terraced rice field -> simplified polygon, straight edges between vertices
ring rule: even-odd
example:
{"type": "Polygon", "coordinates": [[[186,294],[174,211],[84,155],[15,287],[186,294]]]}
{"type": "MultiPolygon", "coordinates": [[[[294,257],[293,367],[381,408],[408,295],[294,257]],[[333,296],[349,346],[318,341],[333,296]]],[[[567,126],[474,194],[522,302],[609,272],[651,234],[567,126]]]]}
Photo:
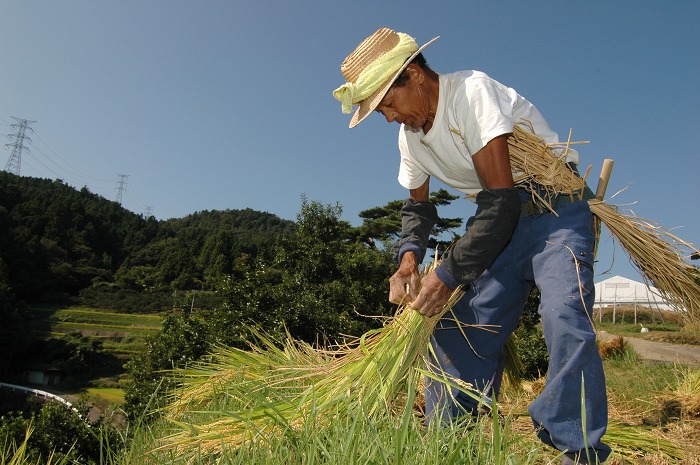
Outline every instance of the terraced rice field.
{"type": "Polygon", "coordinates": [[[41,337],[58,336],[77,331],[84,335],[98,338],[103,341],[103,346],[106,351],[115,355],[127,356],[139,352],[144,346],[146,337],[155,333],[161,329],[162,315],[154,314],[136,314],[118,313],[106,310],[78,307],[40,307],[32,309],[33,317],[32,326],[35,334],[41,337]]]}

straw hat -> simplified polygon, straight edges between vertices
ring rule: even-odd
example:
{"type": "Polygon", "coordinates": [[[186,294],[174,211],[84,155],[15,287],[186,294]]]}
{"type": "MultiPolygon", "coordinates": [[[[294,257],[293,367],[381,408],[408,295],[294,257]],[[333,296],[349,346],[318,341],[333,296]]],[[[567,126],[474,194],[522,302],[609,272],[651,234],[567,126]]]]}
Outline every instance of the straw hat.
{"type": "Polygon", "coordinates": [[[387,28],[381,28],[360,43],[352,53],[346,57],[341,66],[341,71],[348,84],[353,85],[357,82],[361,74],[368,66],[376,64],[389,53],[395,51],[400,45],[405,46],[407,40],[410,47],[415,44],[415,50],[397,69],[391,68],[387,70],[390,77],[385,81],[373,92],[369,96],[358,102],[353,101],[352,104],[360,104],[351,119],[349,127],[353,128],[368,116],[379,104],[393,83],[416,56],[425,48],[439,38],[439,36],[434,38],[419,48],[414,39],[406,35],[387,28]]]}

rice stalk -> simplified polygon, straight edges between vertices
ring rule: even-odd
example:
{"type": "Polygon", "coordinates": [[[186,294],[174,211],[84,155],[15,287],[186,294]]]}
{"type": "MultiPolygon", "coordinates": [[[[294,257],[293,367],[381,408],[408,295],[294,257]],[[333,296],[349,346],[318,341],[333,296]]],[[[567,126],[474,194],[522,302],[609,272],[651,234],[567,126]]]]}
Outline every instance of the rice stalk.
{"type": "Polygon", "coordinates": [[[289,378],[298,380],[307,375],[311,368],[325,363],[327,358],[322,352],[301,341],[294,341],[287,331],[287,338],[284,342],[276,341],[254,327],[250,329],[258,345],[250,343],[248,351],[219,345],[206,361],[197,363],[187,368],[178,370],[174,373],[182,387],[169,393],[169,402],[165,409],[166,413],[173,415],[202,408],[216,399],[225,391],[235,388],[249,397],[259,390],[282,384],[289,378]]]}
{"type": "Polygon", "coordinates": [[[235,448],[250,441],[257,442],[302,427],[309,416],[330,421],[337,415],[360,409],[365,415],[373,416],[393,409],[395,400],[407,391],[407,382],[423,363],[430,337],[438,321],[463,295],[462,289],[456,289],[441,314],[428,318],[406,305],[400,306],[395,316],[382,328],[369,332],[350,342],[330,349],[317,349],[293,339],[287,334],[287,340],[282,346],[260,333],[256,333],[263,347],[252,346],[249,351],[233,348],[219,348],[209,361],[175,373],[181,382],[181,388],[174,393],[170,404],[166,409],[167,418],[177,429],[163,439],[159,448],[175,450],[178,455],[199,451],[209,454],[220,454],[224,447],[235,448]]]}
{"type": "Polygon", "coordinates": [[[691,367],[687,367],[681,369],[677,375],[676,384],[674,388],[664,393],[659,396],[663,403],[663,412],[667,417],[688,418],[696,419],[700,418],[700,371],[691,367]]]}
{"type": "Polygon", "coordinates": [[[647,455],[659,456],[674,463],[685,458],[685,451],[677,444],[663,437],[656,431],[650,428],[638,426],[631,426],[620,423],[610,422],[605,433],[604,440],[614,449],[614,454],[629,458],[634,457],[638,458],[647,455]]]}
{"type": "Polygon", "coordinates": [[[621,214],[613,207],[597,200],[589,201],[592,211],[606,226],[618,240],[630,256],[633,263],[646,278],[662,293],[664,298],[679,310],[685,312],[696,321],[700,314],[700,287],[697,283],[700,273],[697,268],[687,265],[683,260],[678,248],[694,249],[691,245],[669,232],[659,225],[631,214],[627,215],[621,214]]]}
{"type": "MultiPolygon", "coordinates": [[[[700,327],[700,270],[685,263],[683,257],[699,252],[697,248],[672,234],[656,223],[638,217],[632,213],[622,214],[618,208],[598,199],[590,199],[589,204],[596,219],[604,224],[618,241],[647,282],[656,287],[667,301],[684,315],[687,325],[696,328],[700,327]]],[[[580,178],[577,173],[565,163],[561,163],[571,142],[559,144],[564,150],[564,155],[558,156],[554,145],[549,145],[533,133],[531,128],[516,125],[509,141],[511,163],[517,184],[525,186],[537,202],[552,211],[552,203],[557,195],[568,195],[583,198],[585,179],[580,178]],[[538,190],[545,193],[539,195],[538,190]]]]}

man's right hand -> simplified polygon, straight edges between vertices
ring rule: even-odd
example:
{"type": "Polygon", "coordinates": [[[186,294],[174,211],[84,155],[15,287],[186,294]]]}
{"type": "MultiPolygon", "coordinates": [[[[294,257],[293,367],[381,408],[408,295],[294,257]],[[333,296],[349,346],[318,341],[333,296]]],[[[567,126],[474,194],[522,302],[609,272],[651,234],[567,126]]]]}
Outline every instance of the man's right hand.
{"type": "Polygon", "coordinates": [[[396,304],[409,303],[416,299],[420,291],[421,281],[418,269],[418,261],[415,252],[405,252],[398,269],[390,279],[390,287],[389,298],[390,302],[396,304]]]}

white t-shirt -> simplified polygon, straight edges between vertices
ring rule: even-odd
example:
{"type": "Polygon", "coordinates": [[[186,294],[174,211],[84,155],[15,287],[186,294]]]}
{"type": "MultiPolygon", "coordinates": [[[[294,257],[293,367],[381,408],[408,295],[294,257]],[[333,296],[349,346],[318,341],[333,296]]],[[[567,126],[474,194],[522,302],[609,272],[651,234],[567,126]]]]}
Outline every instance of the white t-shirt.
{"type": "MultiPolygon", "coordinates": [[[[558,142],[558,135],[552,130],[534,105],[521,96],[514,90],[494,80],[482,72],[469,70],[439,75],[439,99],[434,122],[427,135],[421,130],[415,130],[402,124],[399,133],[399,146],[401,158],[398,180],[404,188],[413,189],[420,187],[429,175],[466,194],[477,194],[482,188],[471,158],[493,138],[513,131],[514,123],[525,123],[532,126],[535,133],[549,143],[558,142]]],[[[570,148],[566,161],[578,162],[578,153],[570,148]]]]}

